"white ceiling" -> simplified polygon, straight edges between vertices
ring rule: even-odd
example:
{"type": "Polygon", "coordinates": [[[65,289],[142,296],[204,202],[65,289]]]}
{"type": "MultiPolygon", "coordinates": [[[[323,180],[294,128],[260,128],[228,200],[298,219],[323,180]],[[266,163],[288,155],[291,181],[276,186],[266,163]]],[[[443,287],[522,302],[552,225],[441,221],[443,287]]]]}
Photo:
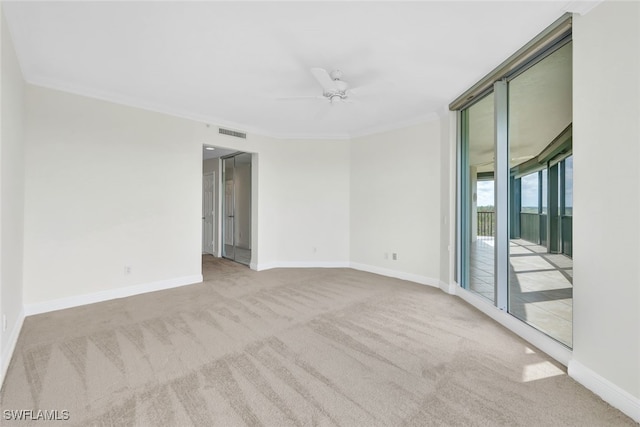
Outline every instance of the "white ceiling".
{"type": "Polygon", "coordinates": [[[46,2],[2,2],[4,10],[26,81],[36,84],[199,120],[236,129],[281,137],[346,137],[388,129],[428,119],[441,112],[448,103],[563,14],[568,1],[500,2],[471,1],[381,2],[46,2]],[[351,87],[363,87],[353,98],[353,103],[332,105],[322,99],[280,100],[288,96],[321,95],[320,87],[309,71],[310,67],[340,68],[351,87]]]}

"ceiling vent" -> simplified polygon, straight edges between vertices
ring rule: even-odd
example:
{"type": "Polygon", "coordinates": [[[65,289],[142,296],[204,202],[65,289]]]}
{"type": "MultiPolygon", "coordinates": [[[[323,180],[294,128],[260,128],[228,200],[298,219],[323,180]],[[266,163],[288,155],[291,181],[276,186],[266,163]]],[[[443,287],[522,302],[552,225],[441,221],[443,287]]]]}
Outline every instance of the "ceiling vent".
{"type": "Polygon", "coordinates": [[[239,132],[226,129],[222,128],[219,128],[219,133],[222,134],[240,138],[246,139],[246,133],[239,132]]]}

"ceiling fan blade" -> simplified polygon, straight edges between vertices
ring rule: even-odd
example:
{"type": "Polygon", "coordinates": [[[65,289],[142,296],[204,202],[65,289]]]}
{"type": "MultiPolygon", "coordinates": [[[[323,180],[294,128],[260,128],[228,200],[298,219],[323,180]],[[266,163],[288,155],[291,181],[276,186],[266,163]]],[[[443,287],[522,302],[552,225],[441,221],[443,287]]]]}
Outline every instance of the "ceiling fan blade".
{"type": "Polygon", "coordinates": [[[325,92],[331,92],[339,90],[335,81],[332,79],[327,71],[321,68],[311,68],[312,73],[316,79],[320,84],[325,92]]]}

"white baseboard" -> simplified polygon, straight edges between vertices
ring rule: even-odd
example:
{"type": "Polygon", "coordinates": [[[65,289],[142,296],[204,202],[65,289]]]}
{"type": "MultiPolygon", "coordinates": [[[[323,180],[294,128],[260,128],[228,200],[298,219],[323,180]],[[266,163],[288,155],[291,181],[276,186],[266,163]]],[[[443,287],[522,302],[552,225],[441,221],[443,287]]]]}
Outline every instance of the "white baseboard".
{"type": "Polygon", "coordinates": [[[567,366],[572,357],[572,351],[568,348],[527,324],[508,313],[497,308],[488,300],[467,290],[455,285],[455,295],[459,297],[493,319],[554,359],[566,366],[567,366]]]}
{"type": "Polygon", "coordinates": [[[446,293],[451,295],[455,295],[457,286],[453,283],[447,283],[443,281],[439,281],[439,286],[442,291],[446,293]]]}
{"type": "Polygon", "coordinates": [[[8,339],[6,348],[3,349],[0,361],[1,366],[0,367],[0,389],[2,386],[13,354],[25,319],[24,309],[19,312],[19,313],[15,323],[14,324],[8,339]]]}
{"type": "Polygon", "coordinates": [[[573,358],[569,363],[568,368],[568,373],[571,377],[614,407],[618,409],[630,417],[635,421],[640,423],[640,399],[632,395],[590,369],[573,358]]]}
{"type": "Polygon", "coordinates": [[[400,271],[364,264],[351,262],[349,266],[354,269],[377,274],[389,277],[396,278],[434,287],[439,287],[439,280],[420,275],[400,271]]]}
{"type": "Polygon", "coordinates": [[[316,262],[318,261],[305,261],[303,262],[276,262],[256,264],[251,263],[250,268],[257,271],[260,271],[277,268],[351,268],[357,270],[363,271],[414,282],[421,284],[437,287],[441,286],[439,280],[419,275],[364,264],[342,261],[316,262]]]}
{"type": "Polygon", "coordinates": [[[25,305],[24,312],[26,316],[38,314],[106,301],[141,294],[173,288],[203,282],[203,275],[188,276],[175,278],[170,279],[101,291],[89,294],[80,295],[63,298],[37,303],[25,305]]]}
{"type": "Polygon", "coordinates": [[[260,271],[277,268],[348,268],[350,263],[343,261],[303,261],[301,262],[273,262],[269,263],[255,264],[255,269],[252,263],[251,268],[257,270],[255,271],[260,271]]]}

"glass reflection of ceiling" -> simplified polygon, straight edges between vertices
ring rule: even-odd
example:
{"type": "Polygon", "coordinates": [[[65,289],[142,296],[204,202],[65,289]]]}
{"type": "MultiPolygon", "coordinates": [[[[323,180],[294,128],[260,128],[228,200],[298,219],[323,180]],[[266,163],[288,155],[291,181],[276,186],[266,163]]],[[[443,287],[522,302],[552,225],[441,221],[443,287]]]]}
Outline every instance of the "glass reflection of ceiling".
{"type": "MultiPolygon", "coordinates": [[[[511,167],[517,165],[536,156],[572,122],[572,44],[569,43],[533,66],[509,82],[509,128],[511,167]]],[[[470,165],[478,167],[478,172],[493,171],[494,117],[493,94],[469,107],[469,151],[470,165]]]]}
{"type": "Polygon", "coordinates": [[[494,149],[494,94],[491,93],[470,107],[468,112],[469,128],[469,158],[470,166],[474,166],[478,168],[478,172],[493,171],[494,149]]]}

